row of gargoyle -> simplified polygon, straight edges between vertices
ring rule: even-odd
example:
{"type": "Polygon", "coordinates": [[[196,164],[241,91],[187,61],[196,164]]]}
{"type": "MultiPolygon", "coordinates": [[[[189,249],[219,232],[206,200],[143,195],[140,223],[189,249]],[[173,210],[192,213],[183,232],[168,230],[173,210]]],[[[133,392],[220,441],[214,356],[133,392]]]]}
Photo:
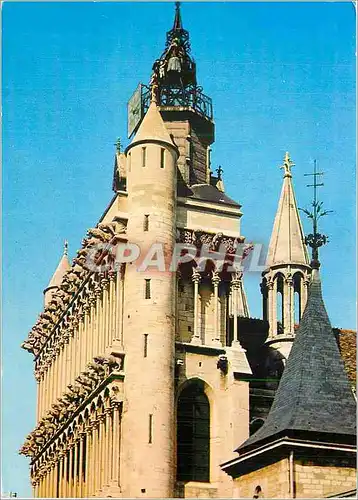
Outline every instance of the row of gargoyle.
{"type": "Polygon", "coordinates": [[[32,353],[36,356],[47,339],[81,284],[90,271],[88,269],[86,265],[87,258],[89,251],[99,243],[111,243],[115,244],[118,237],[126,232],[125,220],[115,217],[111,223],[101,223],[95,228],[90,229],[86,232],[88,237],[82,240],[82,248],[77,252],[77,256],[73,261],[71,269],[66,273],[59,288],[53,295],[49,303],[40,315],[25,341],[21,345],[22,348],[32,353]]]}
{"type": "Polygon", "coordinates": [[[43,446],[70,417],[79,406],[100,383],[107,378],[112,371],[120,368],[120,361],[113,356],[97,356],[87,365],[87,369],[78,376],[74,385],[68,384],[68,390],[62,395],[41,420],[35,429],[28,435],[24,444],[20,450],[20,454],[28,456],[35,456],[43,446]]]}

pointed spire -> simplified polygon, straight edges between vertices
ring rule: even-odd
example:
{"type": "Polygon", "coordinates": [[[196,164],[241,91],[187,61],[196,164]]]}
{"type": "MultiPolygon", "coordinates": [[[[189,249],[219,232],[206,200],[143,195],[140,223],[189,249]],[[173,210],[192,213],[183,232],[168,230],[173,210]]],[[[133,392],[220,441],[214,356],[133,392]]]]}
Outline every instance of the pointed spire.
{"type": "Polygon", "coordinates": [[[329,441],[334,436],[336,442],[354,439],[356,424],[356,406],[352,391],[349,383],[322,297],[321,284],[318,269],[313,269],[307,305],[298,330],[272,406],[268,416],[262,427],[237,449],[241,452],[259,446],[278,437],[278,435],[301,437],[306,434],[310,440],[324,440],[329,441]]]}
{"type": "Polygon", "coordinates": [[[278,208],[275,219],[269,246],[267,259],[266,263],[268,267],[278,264],[286,264],[295,263],[309,265],[308,253],[304,241],[304,236],[296,201],[292,181],[292,174],[291,169],[294,164],[290,158],[289,153],[286,153],[283,164],[280,168],[284,169],[284,179],[278,208]]]}
{"type": "Polygon", "coordinates": [[[140,126],[131,143],[129,147],[131,147],[139,142],[146,141],[144,142],[159,141],[165,142],[173,146],[174,146],[173,142],[167,129],[162,118],[155,101],[152,101],[147,112],[142,121],[140,126]]]}
{"type": "Polygon", "coordinates": [[[175,2],[175,15],[173,27],[173,31],[176,30],[182,30],[183,28],[181,16],[180,7],[180,2],[175,2]]]}
{"type": "Polygon", "coordinates": [[[49,283],[46,288],[44,294],[48,289],[52,288],[59,287],[65,274],[71,267],[68,257],[68,242],[66,239],[64,242],[64,247],[63,254],[57,267],[49,283]]]}

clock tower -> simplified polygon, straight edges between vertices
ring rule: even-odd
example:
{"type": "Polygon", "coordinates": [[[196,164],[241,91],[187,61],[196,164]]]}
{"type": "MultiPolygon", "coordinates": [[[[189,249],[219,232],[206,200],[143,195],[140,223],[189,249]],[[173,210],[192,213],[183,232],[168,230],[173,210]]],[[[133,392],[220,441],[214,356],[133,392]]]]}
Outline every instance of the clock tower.
{"type": "Polygon", "coordinates": [[[172,29],[167,32],[167,38],[165,48],[161,56],[153,63],[151,79],[148,85],[139,84],[128,104],[128,136],[131,137],[138,128],[149,106],[151,99],[155,101],[166,127],[179,151],[180,155],[177,163],[178,167],[178,194],[186,195],[186,188],[198,184],[209,184],[217,182],[217,178],[211,178],[210,171],[210,146],[214,140],[214,129],[212,100],[204,94],[197,82],[196,71],[196,64],[191,54],[188,30],[183,29],[179,2],[177,2],[174,21],[172,29]]]}

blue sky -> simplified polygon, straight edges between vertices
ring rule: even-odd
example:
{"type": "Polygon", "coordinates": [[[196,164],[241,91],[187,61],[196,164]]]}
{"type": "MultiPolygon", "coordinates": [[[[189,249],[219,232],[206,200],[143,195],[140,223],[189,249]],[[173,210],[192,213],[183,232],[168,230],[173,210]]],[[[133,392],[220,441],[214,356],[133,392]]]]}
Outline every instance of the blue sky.
{"type": "MultiPolygon", "coordinates": [[[[19,347],[42,308],[42,293],[60,259],[64,238],[69,239],[70,253],[73,257],[87,229],[95,224],[112,197],[111,187],[115,142],[118,136],[126,143],[126,102],[139,82],[148,83],[153,60],[163,51],[166,31],[171,28],[174,9],[172,3],[3,3],[3,9],[3,244],[3,427],[2,432],[3,480],[2,491],[17,491],[20,496],[30,496],[27,459],[16,453],[35,421],[35,386],[31,356],[19,347]]],[[[321,252],[322,274],[326,304],[333,326],[355,328],[355,14],[352,3],[187,3],[182,6],[184,26],[190,31],[193,54],[197,62],[199,83],[213,100],[217,139],[213,148],[213,166],[222,165],[228,194],[243,205],[242,232],[248,240],[268,244],[282,182],[281,162],[287,149],[296,165],[293,169],[294,183],[299,206],[308,206],[312,196],[303,174],[312,170],[312,160],[316,158],[325,175],[321,196],[327,208],[334,210],[334,214],[322,221],[321,230],[330,236],[330,242],[321,252]]],[[[245,284],[252,316],[261,317],[259,274],[246,275],[245,284]]]]}

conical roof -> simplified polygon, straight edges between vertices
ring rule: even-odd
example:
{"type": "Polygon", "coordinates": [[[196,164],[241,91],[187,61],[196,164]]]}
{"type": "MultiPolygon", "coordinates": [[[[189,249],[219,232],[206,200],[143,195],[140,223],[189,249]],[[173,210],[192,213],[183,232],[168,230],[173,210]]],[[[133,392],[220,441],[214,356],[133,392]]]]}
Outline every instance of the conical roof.
{"type": "Polygon", "coordinates": [[[286,153],[285,161],[283,167],[285,171],[283,184],[277,212],[275,217],[273,229],[270,241],[266,263],[268,267],[279,264],[297,263],[307,265],[309,264],[307,249],[304,243],[304,237],[292,182],[292,174],[290,169],[293,164],[290,159],[288,153],[286,153]]]}
{"type": "Polygon", "coordinates": [[[262,427],[240,446],[237,450],[241,452],[259,446],[283,433],[296,435],[304,433],[312,433],[311,440],[318,440],[318,435],[325,436],[328,441],[335,435],[335,441],[350,438],[354,439],[356,432],[356,404],[344,367],[326,310],[323,301],[319,273],[318,269],[313,269],[307,304],[299,327],[268,417],[262,427]]]}
{"type": "Polygon", "coordinates": [[[47,290],[50,288],[59,287],[62,282],[63,278],[65,274],[71,267],[68,257],[67,252],[67,243],[66,241],[64,251],[59,263],[51,279],[45,290],[47,290]]]}
{"type": "Polygon", "coordinates": [[[154,101],[152,101],[141,123],[139,128],[132,141],[129,147],[130,148],[136,144],[136,143],[156,141],[165,142],[173,146],[174,146],[173,142],[166,127],[156,104],[154,101]]]}

